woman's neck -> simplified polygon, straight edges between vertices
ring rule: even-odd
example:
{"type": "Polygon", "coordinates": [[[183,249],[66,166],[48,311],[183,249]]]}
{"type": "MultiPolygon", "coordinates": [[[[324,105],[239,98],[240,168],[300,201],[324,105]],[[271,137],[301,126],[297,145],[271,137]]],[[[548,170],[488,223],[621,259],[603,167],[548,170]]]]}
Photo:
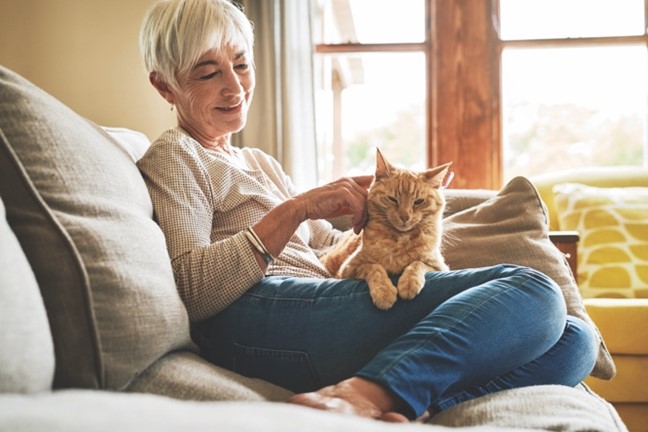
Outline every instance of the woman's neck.
{"type": "Polygon", "coordinates": [[[198,142],[202,146],[207,149],[232,155],[234,151],[231,142],[231,134],[229,134],[213,138],[197,133],[192,133],[192,131],[185,127],[179,125],[178,127],[183,130],[186,134],[190,136],[198,142]]]}

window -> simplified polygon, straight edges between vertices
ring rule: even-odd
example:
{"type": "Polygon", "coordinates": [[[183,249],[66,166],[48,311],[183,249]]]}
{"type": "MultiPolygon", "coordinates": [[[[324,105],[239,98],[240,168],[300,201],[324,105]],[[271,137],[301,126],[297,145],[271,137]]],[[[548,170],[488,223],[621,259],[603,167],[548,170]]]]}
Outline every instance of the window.
{"type": "Polygon", "coordinates": [[[366,171],[373,166],[373,148],[379,145],[389,159],[413,168],[453,161],[454,188],[499,188],[514,175],[530,176],[551,170],[590,165],[648,165],[648,38],[646,22],[648,0],[399,0],[313,0],[317,99],[317,124],[321,180],[366,171]]]}
{"type": "Polygon", "coordinates": [[[424,169],[427,164],[427,57],[425,0],[400,0],[397,4],[391,0],[311,0],[314,18],[316,109],[319,179],[324,182],[346,175],[373,173],[375,166],[375,148],[379,148],[392,163],[415,169],[424,169]]]}
{"type": "Polygon", "coordinates": [[[585,166],[626,165],[647,165],[648,157],[648,58],[644,0],[499,0],[501,63],[503,166],[503,179],[507,180],[517,175],[535,175],[546,171],[585,166]]]}

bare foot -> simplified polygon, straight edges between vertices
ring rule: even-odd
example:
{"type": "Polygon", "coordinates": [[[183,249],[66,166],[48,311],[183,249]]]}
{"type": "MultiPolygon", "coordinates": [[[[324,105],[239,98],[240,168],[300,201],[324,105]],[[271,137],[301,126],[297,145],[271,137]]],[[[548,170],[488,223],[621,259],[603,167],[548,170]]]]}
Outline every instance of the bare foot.
{"type": "Polygon", "coordinates": [[[405,416],[396,411],[398,404],[398,399],[382,387],[370,381],[355,377],[332,386],[323,388],[315,392],[298,394],[290,398],[288,402],[317,409],[366,417],[389,422],[409,422],[405,416]]]}
{"type": "Polygon", "coordinates": [[[378,419],[386,422],[397,423],[402,423],[409,422],[409,418],[408,420],[404,415],[397,412],[389,412],[384,414],[378,419]]]}

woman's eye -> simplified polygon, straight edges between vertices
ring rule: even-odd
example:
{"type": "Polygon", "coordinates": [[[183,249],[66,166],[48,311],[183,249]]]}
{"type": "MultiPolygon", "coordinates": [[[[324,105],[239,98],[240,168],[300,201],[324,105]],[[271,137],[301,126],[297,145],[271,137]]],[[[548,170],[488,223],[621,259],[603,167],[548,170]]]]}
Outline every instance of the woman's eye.
{"type": "Polygon", "coordinates": [[[392,203],[397,204],[398,204],[398,200],[394,197],[392,196],[388,196],[388,198],[392,203]]]}
{"type": "Polygon", "coordinates": [[[219,74],[221,72],[217,71],[215,72],[213,72],[200,77],[200,80],[208,80],[213,78],[219,74]]]}
{"type": "Polygon", "coordinates": [[[249,64],[248,63],[244,63],[236,66],[236,69],[244,71],[248,69],[249,68],[249,64]]]}
{"type": "Polygon", "coordinates": [[[424,199],[418,199],[414,201],[414,205],[417,206],[418,206],[424,203],[424,199]]]}

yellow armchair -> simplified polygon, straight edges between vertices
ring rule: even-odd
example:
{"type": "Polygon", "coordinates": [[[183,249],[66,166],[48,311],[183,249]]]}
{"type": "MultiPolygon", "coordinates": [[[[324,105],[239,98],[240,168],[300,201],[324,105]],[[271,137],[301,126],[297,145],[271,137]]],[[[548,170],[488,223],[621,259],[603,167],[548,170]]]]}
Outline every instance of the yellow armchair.
{"type": "MultiPolygon", "coordinates": [[[[586,308],[600,330],[617,367],[617,375],[609,382],[590,377],[586,382],[592,389],[614,405],[631,431],[648,431],[648,281],[645,274],[626,279],[634,286],[626,288],[603,283],[584,293],[586,308]],[[634,297],[624,297],[629,291],[634,297]]],[[[578,281],[582,286],[592,283],[597,276],[591,268],[590,262],[595,254],[584,256],[582,250],[590,241],[583,227],[590,227],[598,222],[578,220],[581,225],[575,226],[576,219],[564,214],[568,211],[575,213],[582,209],[583,203],[564,204],[569,198],[565,191],[576,190],[582,185],[603,189],[586,188],[592,193],[601,195],[592,199],[600,203],[611,188],[641,187],[648,189],[648,169],[637,167],[598,167],[576,169],[545,174],[531,178],[547,207],[550,219],[550,229],[558,231],[566,229],[579,231],[580,241],[577,268],[578,281]],[[582,267],[590,267],[581,273],[582,267]],[[576,186],[564,186],[568,184],[576,184],[576,186]],[[566,211],[566,205],[571,205],[566,211]]],[[[633,244],[632,251],[638,253],[638,266],[642,272],[648,271],[648,217],[634,213],[631,217],[636,217],[632,224],[632,239],[639,238],[639,244],[633,244]]],[[[620,236],[612,230],[602,229],[596,241],[619,241],[620,236]]],[[[620,265],[615,268],[623,270],[620,265]]]]}

